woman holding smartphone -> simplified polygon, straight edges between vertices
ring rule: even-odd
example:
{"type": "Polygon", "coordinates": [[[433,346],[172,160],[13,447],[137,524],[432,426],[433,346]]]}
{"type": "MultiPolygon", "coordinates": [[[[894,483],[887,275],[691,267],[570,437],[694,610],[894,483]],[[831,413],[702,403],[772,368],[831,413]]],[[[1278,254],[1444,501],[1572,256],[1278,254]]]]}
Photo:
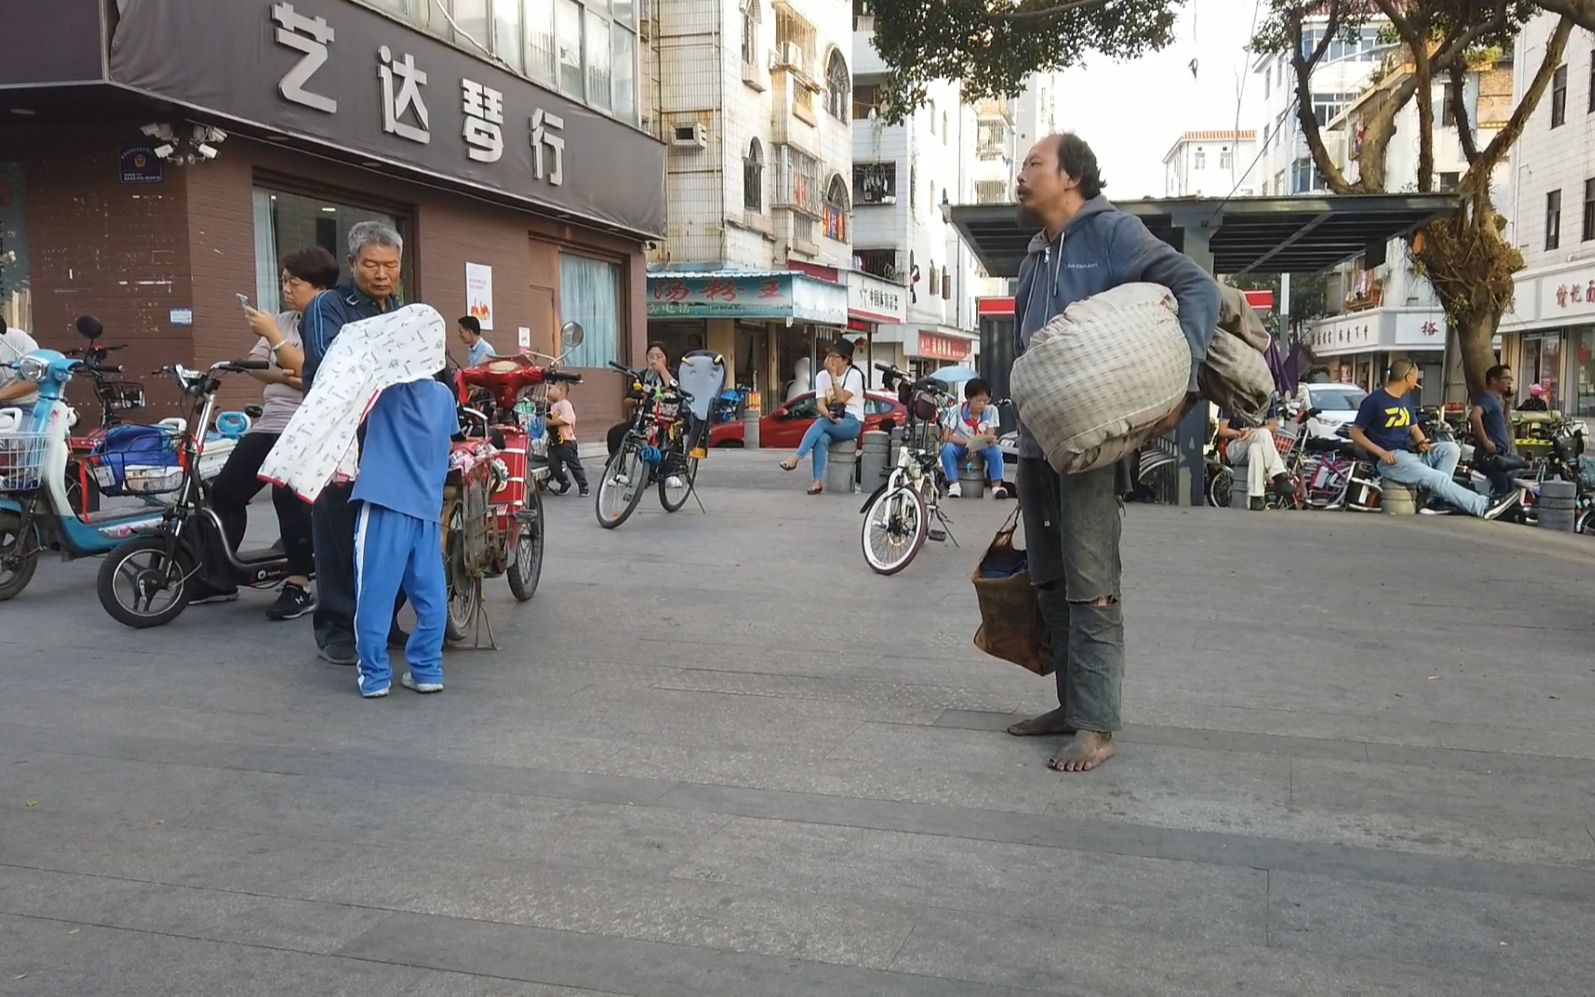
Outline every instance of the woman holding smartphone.
{"type": "MultiPolygon", "coordinates": [[[[281,294],[285,310],[275,315],[252,308],[241,294],[240,299],[250,330],[258,338],[249,356],[271,361],[271,369],[248,373],[263,384],[262,414],[239,441],[212,486],[212,502],[235,551],[247,528],[247,504],[266,484],[257,478],[258,469],[303,400],[303,386],[298,373],[305,361],[299,331],[301,316],[320,292],[335,285],[339,276],[338,264],[329,252],[318,246],[290,252],[281,259],[281,294]]],[[[284,488],[273,488],[273,501],[290,570],[276,602],[267,611],[268,620],[291,620],[312,612],[316,603],[308,588],[314,563],[310,506],[284,488]]],[[[237,588],[204,594],[193,602],[221,602],[237,599],[237,588]]]]}

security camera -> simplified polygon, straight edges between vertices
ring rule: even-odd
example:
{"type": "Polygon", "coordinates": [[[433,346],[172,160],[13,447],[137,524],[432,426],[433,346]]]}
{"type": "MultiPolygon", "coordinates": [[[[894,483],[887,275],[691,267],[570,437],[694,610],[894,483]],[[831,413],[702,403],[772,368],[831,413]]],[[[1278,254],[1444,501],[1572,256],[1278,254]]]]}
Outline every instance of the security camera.
{"type": "Polygon", "coordinates": [[[153,152],[159,160],[165,160],[172,156],[176,146],[168,142],[155,147],[153,152]]]}
{"type": "Polygon", "coordinates": [[[199,156],[207,160],[213,160],[218,154],[218,150],[213,146],[209,144],[199,144],[196,150],[199,156]]]}
{"type": "Polygon", "coordinates": [[[158,139],[166,143],[175,142],[175,136],[170,126],[163,123],[150,123],[141,127],[142,134],[153,139],[158,139]]]}

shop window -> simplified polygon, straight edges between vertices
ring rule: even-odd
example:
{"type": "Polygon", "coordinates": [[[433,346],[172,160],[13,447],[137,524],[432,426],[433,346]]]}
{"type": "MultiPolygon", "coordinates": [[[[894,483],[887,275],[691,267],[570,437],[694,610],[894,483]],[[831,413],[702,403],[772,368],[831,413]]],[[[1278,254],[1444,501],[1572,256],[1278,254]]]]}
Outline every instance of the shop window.
{"type": "Polygon", "coordinates": [[[763,208],[764,158],[759,140],[755,138],[751,141],[743,161],[744,209],[754,212],[762,212],[763,208]]]}
{"type": "Polygon", "coordinates": [[[22,163],[0,161],[0,313],[8,325],[34,332],[31,305],[26,193],[22,163]]]}
{"type": "Polygon", "coordinates": [[[847,185],[839,174],[833,176],[827,187],[824,203],[824,233],[827,238],[843,242],[848,241],[848,214],[850,209],[847,185]]]}
{"type": "Polygon", "coordinates": [[[554,0],[526,0],[525,6],[526,60],[526,71],[532,78],[545,82],[552,82],[555,78],[556,58],[554,0]]]}
{"type": "Polygon", "coordinates": [[[573,321],[581,324],[585,332],[584,343],[567,357],[567,365],[573,367],[601,367],[620,360],[619,346],[624,328],[621,309],[620,278],[621,268],[616,264],[568,253],[561,253],[560,314],[561,322],[573,321]]]}
{"type": "Polygon", "coordinates": [[[1578,338],[1574,346],[1576,367],[1575,374],[1577,381],[1575,404],[1575,412],[1579,415],[1595,415],[1595,329],[1586,329],[1578,338]]]}
{"type": "Polygon", "coordinates": [[[412,272],[413,256],[409,238],[407,219],[382,211],[351,204],[338,198],[307,196],[282,190],[257,187],[253,190],[256,287],[254,299],[263,310],[274,311],[281,309],[279,259],[285,253],[317,244],[325,249],[340,263],[342,275],[347,276],[348,230],[359,221],[380,221],[395,229],[406,242],[399,291],[400,300],[405,300],[406,277],[412,272]]]}
{"type": "Polygon", "coordinates": [[[1567,81],[1567,67],[1564,65],[1557,68],[1554,74],[1551,99],[1551,127],[1555,128],[1564,124],[1566,116],[1567,81]]]}
{"type": "Polygon", "coordinates": [[[826,78],[827,92],[826,107],[829,114],[837,120],[848,121],[851,83],[850,71],[840,50],[833,48],[830,53],[826,69],[826,78]]]}
{"type": "Polygon", "coordinates": [[[583,68],[583,8],[574,0],[557,0],[555,23],[559,87],[562,92],[579,100],[584,100],[586,95],[583,68]]]}

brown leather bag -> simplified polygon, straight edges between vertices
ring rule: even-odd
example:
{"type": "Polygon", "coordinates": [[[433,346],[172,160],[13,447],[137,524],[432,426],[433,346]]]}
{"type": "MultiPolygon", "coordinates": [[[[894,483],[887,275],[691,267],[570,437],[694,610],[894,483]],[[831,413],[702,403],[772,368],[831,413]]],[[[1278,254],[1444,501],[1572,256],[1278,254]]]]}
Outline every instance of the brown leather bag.
{"type": "Polygon", "coordinates": [[[1050,630],[1041,616],[1037,594],[1030,580],[1024,551],[1016,548],[1012,542],[1020,520],[1020,510],[1017,506],[997,533],[972,575],[981,614],[981,623],[974,636],[974,645],[985,653],[1016,664],[1038,675],[1045,676],[1054,671],[1050,630]]]}

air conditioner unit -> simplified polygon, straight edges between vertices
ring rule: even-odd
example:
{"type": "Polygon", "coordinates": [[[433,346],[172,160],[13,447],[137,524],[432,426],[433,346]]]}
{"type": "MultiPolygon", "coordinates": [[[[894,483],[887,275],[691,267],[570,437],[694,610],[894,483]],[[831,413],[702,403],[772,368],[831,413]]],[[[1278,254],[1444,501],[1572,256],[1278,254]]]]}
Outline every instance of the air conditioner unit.
{"type": "Polygon", "coordinates": [[[706,148],[707,142],[706,128],[702,122],[695,122],[690,124],[674,126],[671,137],[671,146],[679,148],[706,148]]]}

